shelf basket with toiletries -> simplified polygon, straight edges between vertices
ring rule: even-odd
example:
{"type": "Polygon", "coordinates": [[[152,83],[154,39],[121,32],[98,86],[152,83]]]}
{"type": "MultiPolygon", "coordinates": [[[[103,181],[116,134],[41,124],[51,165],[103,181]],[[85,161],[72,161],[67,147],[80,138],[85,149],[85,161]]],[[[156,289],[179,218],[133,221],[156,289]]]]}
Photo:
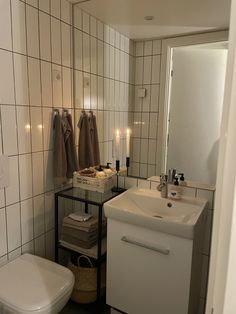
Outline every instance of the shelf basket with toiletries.
{"type": "Polygon", "coordinates": [[[115,184],[114,178],[115,172],[112,168],[102,168],[90,167],[77,172],[74,172],[73,177],[73,187],[78,187],[87,190],[89,190],[103,193],[111,189],[115,184]]]}

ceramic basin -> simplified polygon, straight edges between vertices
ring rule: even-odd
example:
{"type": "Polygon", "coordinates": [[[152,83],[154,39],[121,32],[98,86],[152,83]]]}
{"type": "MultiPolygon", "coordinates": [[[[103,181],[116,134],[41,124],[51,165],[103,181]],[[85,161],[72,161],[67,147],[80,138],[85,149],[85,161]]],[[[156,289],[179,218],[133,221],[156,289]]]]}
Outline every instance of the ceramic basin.
{"type": "Polygon", "coordinates": [[[131,188],[122,194],[104,204],[104,208],[107,218],[115,219],[129,223],[139,225],[158,231],[186,238],[193,239],[194,235],[194,230],[207,205],[207,200],[195,198],[184,197],[180,200],[174,200],[162,198],[161,199],[160,192],[153,190],[138,188],[131,188]]]}

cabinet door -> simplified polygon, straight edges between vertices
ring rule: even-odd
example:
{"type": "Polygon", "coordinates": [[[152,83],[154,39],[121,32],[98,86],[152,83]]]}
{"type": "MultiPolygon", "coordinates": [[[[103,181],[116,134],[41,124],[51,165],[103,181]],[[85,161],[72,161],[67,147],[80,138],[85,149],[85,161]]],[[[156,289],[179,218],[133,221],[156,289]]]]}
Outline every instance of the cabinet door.
{"type": "Polygon", "coordinates": [[[108,224],[107,272],[107,303],[116,308],[129,314],[188,314],[188,309],[191,270],[192,242],[193,241],[161,233],[156,232],[132,225],[109,219],[108,224]],[[164,251],[162,253],[155,250],[156,248],[164,251]],[[166,249],[170,251],[166,256],[166,249]],[[127,242],[137,242],[136,244],[127,242]]]}

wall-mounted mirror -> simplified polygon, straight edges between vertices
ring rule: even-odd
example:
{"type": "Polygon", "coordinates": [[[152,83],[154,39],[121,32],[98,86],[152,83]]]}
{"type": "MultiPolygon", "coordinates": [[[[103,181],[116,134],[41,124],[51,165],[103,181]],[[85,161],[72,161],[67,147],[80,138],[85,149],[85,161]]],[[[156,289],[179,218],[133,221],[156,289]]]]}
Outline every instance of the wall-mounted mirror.
{"type": "Polygon", "coordinates": [[[178,8],[178,12],[173,9],[170,13],[168,4],[150,1],[150,3],[140,2],[140,7],[136,8],[134,0],[119,5],[116,1],[94,0],[74,4],[74,52],[75,74],[74,98],[76,118],[80,115],[80,111],[92,109],[97,117],[99,140],[102,163],[111,162],[115,165],[116,158],[114,141],[116,130],[120,130],[120,164],[124,166],[127,154],[126,141],[126,129],[131,129],[130,169],[129,175],[145,178],[158,175],[170,167],[175,167],[180,172],[184,172],[188,180],[194,180],[214,184],[215,180],[217,149],[223,99],[225,69],[227,57],[227,47],[223,44],[201,46],[207,43],[219,43],[227,41],[227,32],[210,32],[228,27],[230,0],[214,9],[214,16],[210,5],[205,5],[198,12],[194,11],[194,3],[188,3],[187,10],[183,2],[178,8]],[[200,171],[196,171],[196,162],[203,175],[199,176],[200,171]],[[190,35],[205,31],[210,33],[190,35]],[[170,76],[173,64],[174,75],[170,76]],[[204,157],[206,163],[199,162],[204,157]],[[215,119],[211,112],[215,110],[215,119]],[[195,151],[188,144],[193,144],[195,151]],[[194,161],[194,165],[190,164],[189,160],[194,161]],[[180,116],[187,124],[182,123],[180,116]],[[207,127],[211,124],[211,130],[207,127]]]}

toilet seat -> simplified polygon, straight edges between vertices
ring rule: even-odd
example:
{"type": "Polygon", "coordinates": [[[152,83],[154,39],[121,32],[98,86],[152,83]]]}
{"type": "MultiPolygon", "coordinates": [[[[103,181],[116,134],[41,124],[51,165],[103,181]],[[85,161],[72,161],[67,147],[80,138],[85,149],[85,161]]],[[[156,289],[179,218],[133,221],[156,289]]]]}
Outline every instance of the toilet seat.
{"type": "Polygon", "coordinates": [[[24,254],[0,268],[0,313],[3,314],[55,314],[59,312],[64,306],[70,297],[74,284],[74,276],[70,270],[62,266],[48,260],[29,254],[24,254]]]}

